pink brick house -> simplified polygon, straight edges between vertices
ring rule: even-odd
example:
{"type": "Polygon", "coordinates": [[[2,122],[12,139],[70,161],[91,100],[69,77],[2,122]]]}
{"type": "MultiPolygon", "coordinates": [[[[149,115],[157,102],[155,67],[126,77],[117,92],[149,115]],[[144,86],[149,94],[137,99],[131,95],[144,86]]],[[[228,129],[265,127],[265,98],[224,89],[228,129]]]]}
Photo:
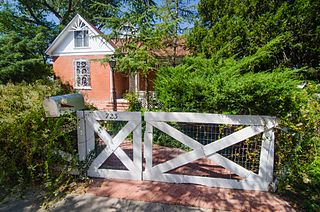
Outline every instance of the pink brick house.
{"type": "MultiPolygon", "coordinates": [[[[115,42],[105,40],[101,35],[103,33],[78,14],[70,22],[62,31],[51,44],[46,51],[46,54],[52,57],[53,63],[53,70],[56,78],[60,79],[63,83],[70,86],[85,96],[85,100],[99,109],[111,109],[113,100],[112,97],[112,71],[108,63],[103,64],[96,59],[101,59],[107,56],[112,56],[119,44],[115,42]]],[[[123,94],[127,92],[129,88],[129,79],[125,74],[119,73],[115,73],[115,85],[117,97],[117,102],[119,110],[124,109],[127,105],[126,100],[123,99],[123,94]]],[[[145,92],[145,84],[139,76],[135,76],[136,85],[135,92],[140,93],[145,92]]],[[[173,48],[169,48],[168,51],[154,52],[157,57],[168,57],[173,48]]],[[[186,52],[182,47],[178,47],[178,56],[184,56],[186,52]]],[[[153,72],[150,76],[154,79],[155,75],[153,72]]],[[[153,87],[152,79],[151,81],[151,87],[153,87]]]]}

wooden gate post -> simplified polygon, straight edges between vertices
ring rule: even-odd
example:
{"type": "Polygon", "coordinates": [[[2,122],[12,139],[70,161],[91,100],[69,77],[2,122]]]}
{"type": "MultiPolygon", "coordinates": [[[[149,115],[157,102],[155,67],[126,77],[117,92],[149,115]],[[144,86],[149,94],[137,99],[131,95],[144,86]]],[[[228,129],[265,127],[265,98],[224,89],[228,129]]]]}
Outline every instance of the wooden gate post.
{"type": "Polygon", "coordinates": [[[77,119],[78,117],[77,126],[78,148],[79,160],[82,161],[86,159],[86,158],[95,147],[95,140],[94,131],[92,127],[89,123],[87,118],[88,114],[83,111],[77,111],[77,119]]]}
{"type": "Polygon", "coordinates": [[[76,112],[77,116],[77,136],[78,152],[78,156],[80,161],[81,161],[85,160],[86,156],[86,140],[85,121],[84,112],[82,111],[78,111],[76,112]]]}

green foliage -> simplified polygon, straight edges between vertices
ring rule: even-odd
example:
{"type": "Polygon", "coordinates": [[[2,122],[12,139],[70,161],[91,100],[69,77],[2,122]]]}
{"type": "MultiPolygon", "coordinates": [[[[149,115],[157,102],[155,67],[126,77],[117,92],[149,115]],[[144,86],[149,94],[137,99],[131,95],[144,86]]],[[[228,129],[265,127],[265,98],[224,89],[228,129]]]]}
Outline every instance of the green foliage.
{"type": "Polygon", "coordinates": [[[98,12],[103,17],[108,17],[113,14],[113,9],[104,9],[92,7],[94,3],[102,3],[113,8],[119,7],[120,1],[110,0],[107,1],[103,0],[52,0],[48,1],[36,0],[17,0],[15,1],[0,1],[0,85],[9,82],[18,82],[25,81],[30,82],[37,79],[41,79],[50,73],[49,65],[47,63],[47,58],[45,51],[49,44],[58,34],[61,29],[78,13],[88,18],[95,24],[101,26],[94,17],[98,12]]]}
{"type": "Polygon", "coordinates": [[[155,85],[159,100],[167,110],[182,111],[191,111],[221,113],[244,114],[253,114],[282,116],[288,112],[294,105],[291,98],[296,86],[298,83],[294,78],[295,70],[282,67],[278,68],[273,71],[263,71],[256,73],[258,68],[263,64],[267,62],[270,54],[269,45],[267,45],[255,54],[239,60],[232,58],[222,60],[217,57],[212,59],[196,58],[189,58],[181,65],[175,68],[163,68],[158,73],[155,85]]]}
{"type": "Polygon", "coordinates": [[[285,130],[277,135],[277,161],[276,159],[277,171],[276,175],[280,178],[279,190],[283,193],[291,192],[294,196],[293,199],[304,208],[308,210],[312,210],[316,211],[320,209],[320,157],[320,100],[318,95],[320,92],[320,85],[309,84],[306,89],[299,93],[294,93],[292,99],[296,102],[297,106],[296,110],[289,111],[285,117],[281,117],[283,123],[281,124],[285,130]],[[301,203],[301,198],[306,199],[301,203]]]}
{"type": "Polygon", "coordinates": [[[298,89],[297,87],[301,82],[298,78],[305,69],[291,69],[282,65],[269,69],[264,65],[273,59],[274,53],[278,51],[274,46],[279,45],[284,37],[280,36],[258,49],[256,53],[240,59],[236,56],[223,58],[219,51],[209,59],[198,57],[186,58],[183,64],[176,67],[165,67],[158,72],[155,84],[157,95],[165,111],[179,111],[202,112],[253,115],[270,115],[275,116],[281,120],[280,128],[284,130],[278,132],[276,138],[276,177],[280,180],[279,191],[285,193],[291,192],[298,196],[297,201],[300,205],[299,198],[305,198],[305,203],[302,207],[311,210],[319,210],[319,191],[320,185],[319,158],[320,150],[319,146],[320,136],[320,101],[317,93],[320,93],[320,86],[310,82],[306,89],[298,89]]]}
{"type": "Polygon", "coordinates": [[[195,53],[199,53],[204,55],[208,58],[220,51],[223,57],[227,58],[236,54],[240,58],[251,55],[263,46],[278,36],[286,36],[281,45],[274,47],[278,49],[278,53],[273,55],[273,59],[267,64],[265,64],[265,69],[284,64],[290,67],[302,67],[306,66],[316,68],[316,71],[312,70],[308,71],[307,77],[320,80],[319,69],[319,56],[320,30],[319,32],[320,19],[318,13],[320,9],[320,5],[319,1],[308,0],[280,1],[252,1],[230,0],[225,1],[217,0],[200,0],[199,7],[200,20],[196,25],[188,37],[188,43],[195,53]]]}
{"type": "Polygon", "coordinates": [[[0,84],[6,83],[10,81],[12,82],[31,81],[47,77],[51,72],[49,65],[44,62],[41,54],[38,54],[38,50],[43,47],[44,34],[42,33],[37,34],[34,38],[22,38],[16,33],[12,33],[4,35],[0,39],[0,84]]]}
{"type": "Polygon", "coordinates": [[[1,114],[0,123],[0,164],[1,168],[0,175],[0,185],[1,189],[8,188],[18,185],[23,186],[32,183],[43,183],[47,189],[52,190],[62,180],[66,177],[75,163],[74,159],[68,162],[63,160],[62,156],[59,154],[59,150],[69,152],[74,156],[76,136],[76,118],[73,116],[65,116],[58,118],[46,118],[42,104],[44,97],[64,93],[58,83],[54,82],[47,82],[43,83],[42,81],[31,84],[24,83],[16,85],[10,83],[6,85],[0,85],[0,110],[1,114]]]}
{"type": "Polygon", "coordinates": [[[138,100],[138,96],[134,93],[127,93],[124,98],[129,101],[129,106],[128,111],[140,111],[142,108],[141,102],[138,100]]]}

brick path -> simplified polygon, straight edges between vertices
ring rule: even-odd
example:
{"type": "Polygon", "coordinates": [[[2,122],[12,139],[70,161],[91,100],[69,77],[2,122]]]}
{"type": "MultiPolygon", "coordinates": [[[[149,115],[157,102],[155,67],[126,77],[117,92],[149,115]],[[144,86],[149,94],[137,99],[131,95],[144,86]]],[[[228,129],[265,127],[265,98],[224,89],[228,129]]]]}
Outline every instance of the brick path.
{"type": "MultiPolygon", "coordinates": [[[[290,204],[276,195],[268,192],[251,191],[215,188],[191,184],[172,184],[159,182],[145,181],[95,179],[94,179],[88,188],[86,192],[96,195],[129,200],[135,200],[149,202],[154,202],[180,205],[217,210],[232,211],[294,211],[290,204]]],[[[237,178],[241,178],[218,166],[211,161],[206,159],[201,159],[172,171],[175,173],[211,177],[237,178]]],[[[153,145],[153,156],[154,164],[158,164],[173,158],[184,152],[175,148],[169,148],[156,145],[153,145]]],[[[120,169],[125,168],[121,162],[114,156],[111,156],[101,168],[112,168],[112,166],[120,169]]],[[[121,144],[121,148],[132,158],[132,144],[128,142],[121,144]]]]}
{"type": "Polygon", "coordinates": [[[190,184],[174,184],[146,181],[116,180],[98,179],[94,179],[92,183],[89,186],[86,192],[99,196],[103,196],[122,199],[143,201],[148,202],[156,202],[160,203],[173,204],[218,210],[233,211],[295,211],[285,200],[283,200],[274,194],[266,192],[250,191],[215,188],[190,184]]]}

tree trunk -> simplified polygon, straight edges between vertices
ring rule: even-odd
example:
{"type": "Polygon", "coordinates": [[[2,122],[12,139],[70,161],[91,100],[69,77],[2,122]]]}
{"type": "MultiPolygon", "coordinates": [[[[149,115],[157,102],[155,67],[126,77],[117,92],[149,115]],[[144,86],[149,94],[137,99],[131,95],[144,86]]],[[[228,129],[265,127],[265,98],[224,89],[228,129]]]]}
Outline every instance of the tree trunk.
{"type": "Polygon", "coordinates": [[[177,50],[177,45],[178,41],[177,40],[177,36],[179,24],[178,25],[179,11],[179,0],[175,0],[175,10],[176,8],[175,15],[175,20],[176,20],[174,32],[173,49],[173,66],[176,66],[177,50]]]}
{"type": "Polygon", "coordinates": [[[135,80],[135,74],[129,74],[129,92],[135,93],[135,89],[136,85],[135,80]]]}

